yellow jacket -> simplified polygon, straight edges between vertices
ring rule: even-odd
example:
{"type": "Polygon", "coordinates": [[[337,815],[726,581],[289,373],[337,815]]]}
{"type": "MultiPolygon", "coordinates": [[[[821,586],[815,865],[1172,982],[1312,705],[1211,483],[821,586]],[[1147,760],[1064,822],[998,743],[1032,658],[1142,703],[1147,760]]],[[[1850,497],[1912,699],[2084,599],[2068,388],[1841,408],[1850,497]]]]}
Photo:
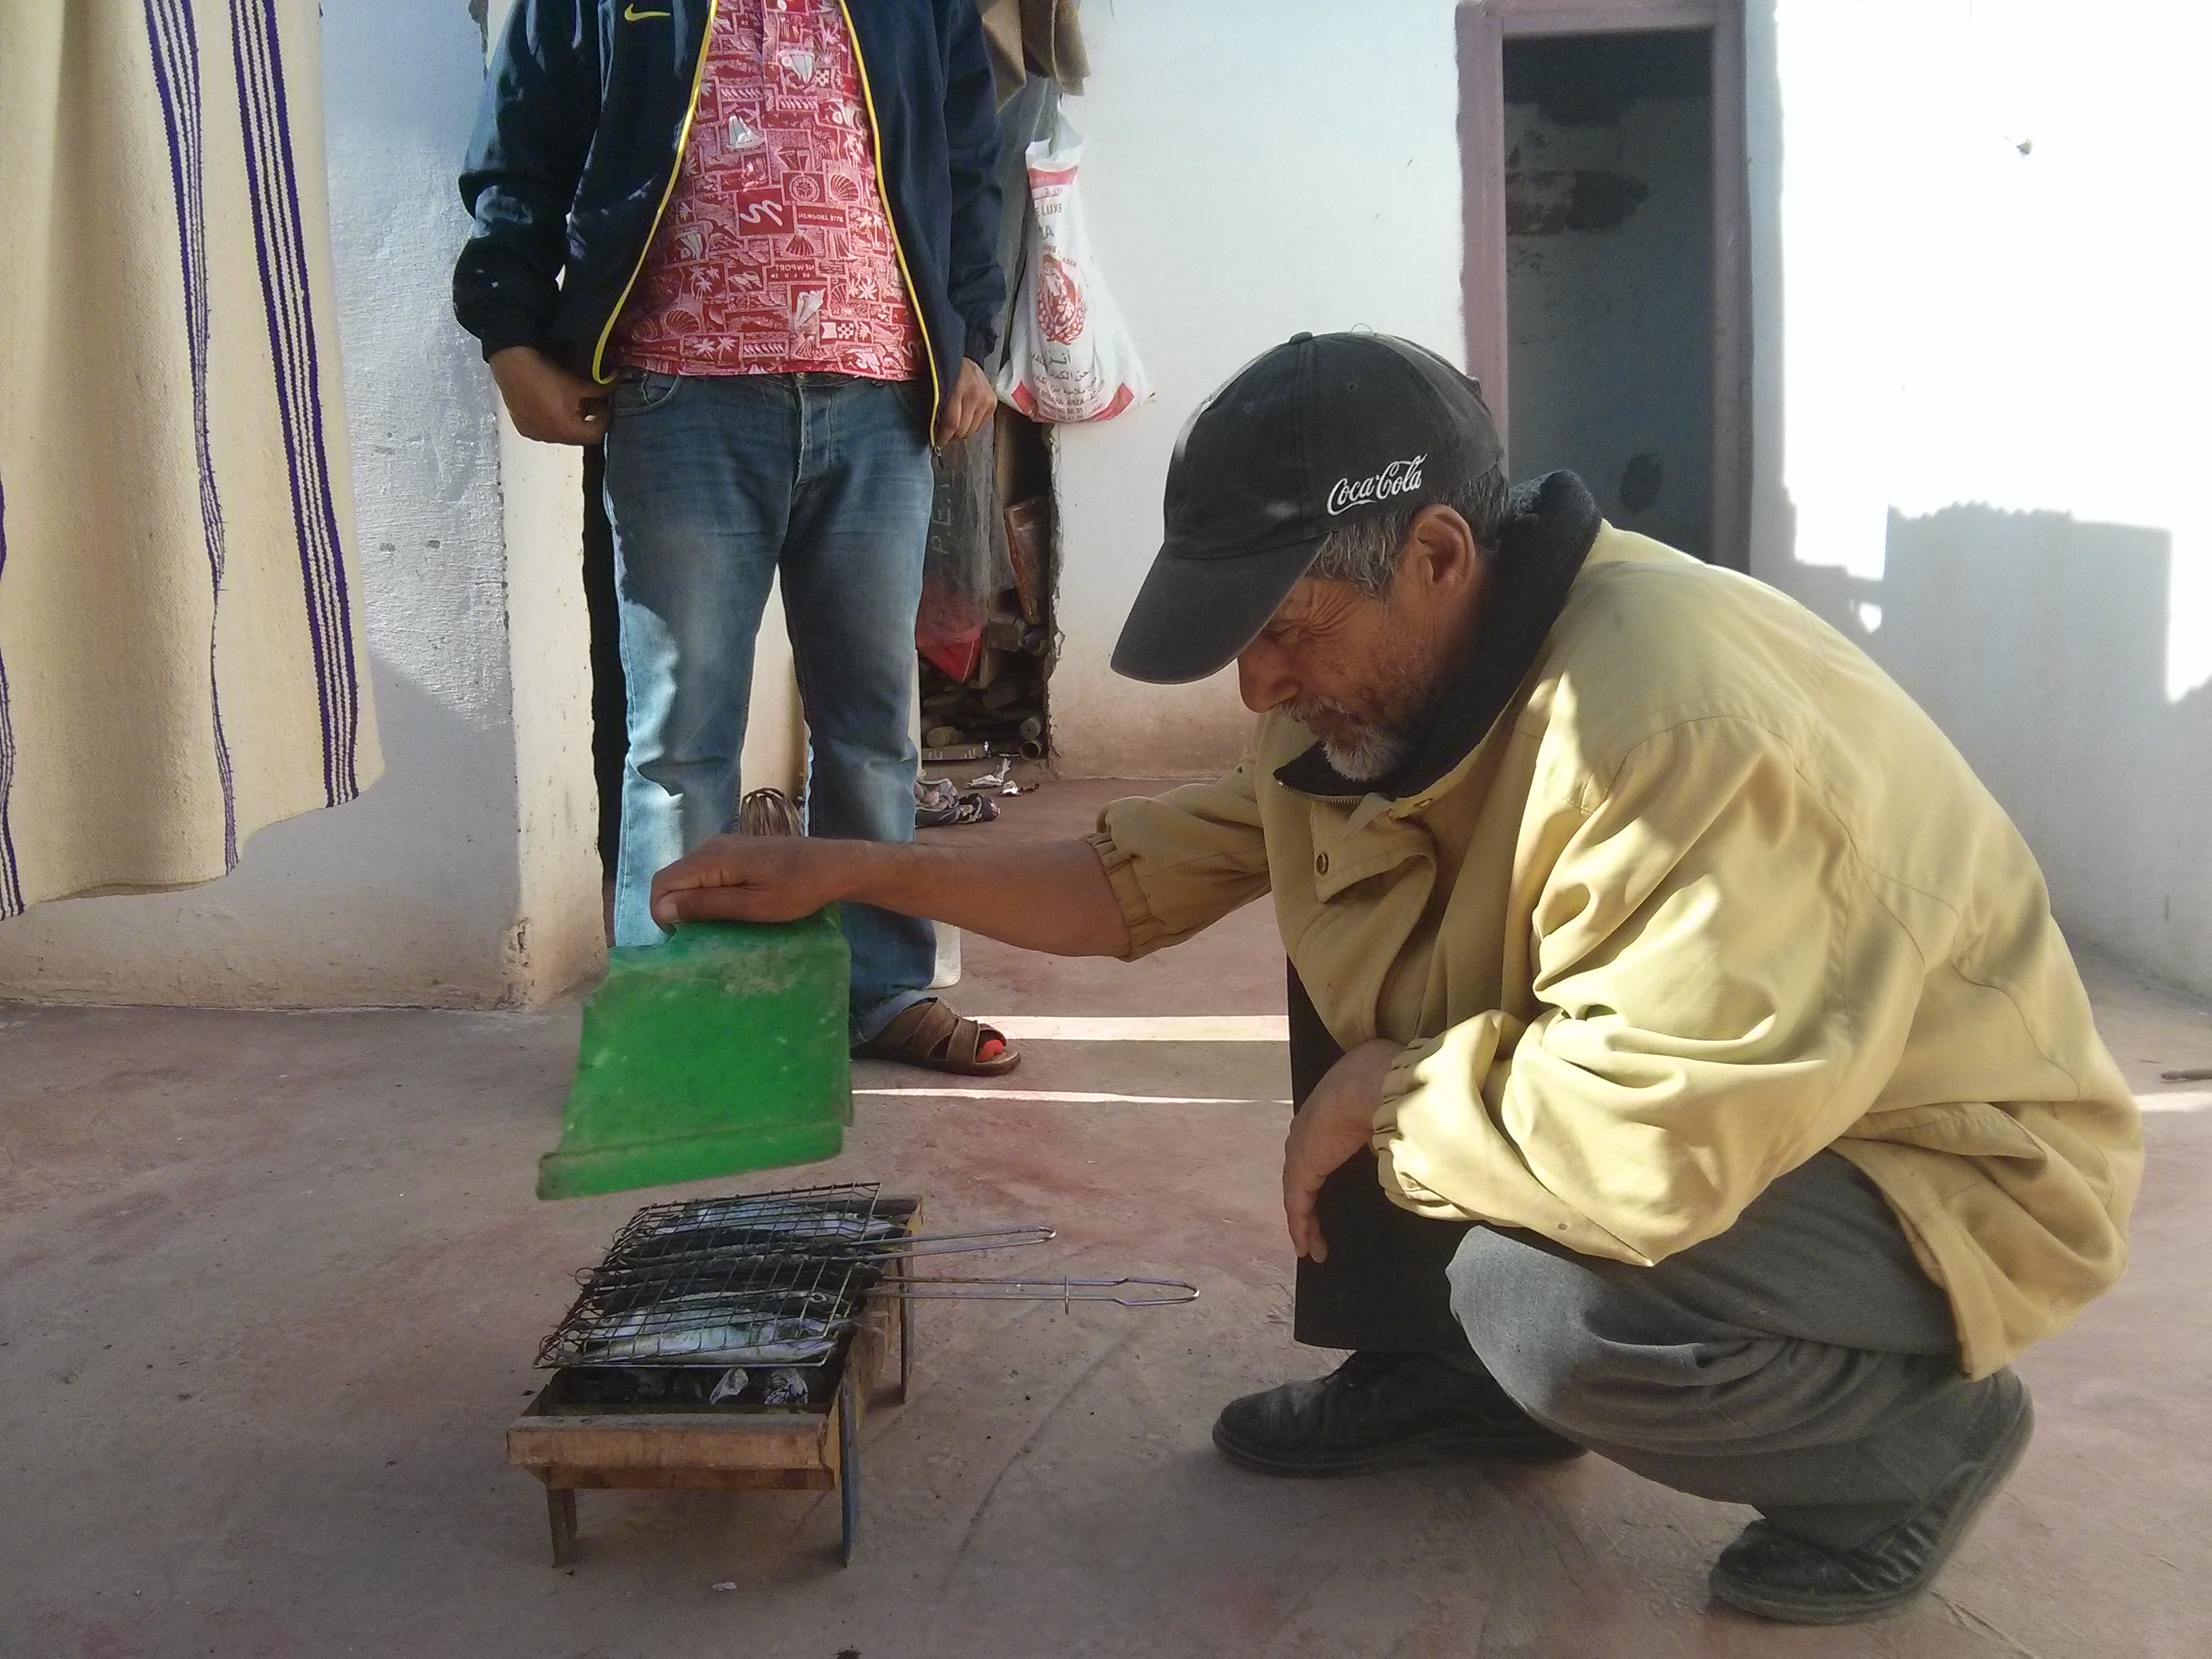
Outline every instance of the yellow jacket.
{"type": "Polygon", "coordinates": [[[1772,1179],[1832,1146],[1878,1184],[1955,1312],[1963,1369],[1981,1376],[2063,1325],[2119,1276],[2142,1158],[2136,1105],[2101,1041],[2033,857],[2009,820],[1933,723],[1864,653],[1792,601],[1761,584],[1605,526],[1516,698],[1480,744],[1433,787],[1409,798],[1319,799],[1294,793],[1273,775],[1313,740],[1288,719],[1263,716],[1244,762],[1223,780],[1108,806],[1095,840],[1131,930],[1133,957],[1176,942],[1269,890],[1290,957],[1334,1038],[1346,1047],[1378,1036],[1403,1044],[1376,1120],[1374,1143],[1389,1195],[1410,1210],[1533,1230],[1579,1252],[1647,1265],[1723,1231],[1772,1179]]]}

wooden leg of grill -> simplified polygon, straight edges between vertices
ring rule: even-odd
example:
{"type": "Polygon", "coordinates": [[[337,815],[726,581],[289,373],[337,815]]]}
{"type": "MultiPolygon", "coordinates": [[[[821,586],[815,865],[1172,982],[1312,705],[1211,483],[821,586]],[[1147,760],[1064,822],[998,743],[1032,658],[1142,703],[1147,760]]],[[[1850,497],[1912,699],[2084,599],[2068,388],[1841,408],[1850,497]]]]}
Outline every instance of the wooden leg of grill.
{"type": "Polygon", "coordinates": [[[549,1486],[546,1492],[551,1540],[553,1565],[556,1568],[564,1567],[573,1559],[577,1533],[577,1516],[574,1490],[569,1488],[549,1486]]]}
{"type": "MultiPolygon", "coordinates": [[[[912,1297],[902,1295],[898,1297],[899,1366],[896,1399],[902,1406],[908,1401],[913,1364],[913,1336],[914,1302],[912,1297]]],[[[911,1270],[902,1262],[898,1272],[902,1278],[911,1270]]]]}
{"type": "Polygon", "coordinates": [[[850,1565],[856,1547],[860,1504],[857,1389],[855,1369],[848,1364],[838,1389],[837,1402],[840,1450],[838,1478],[842,1522],[841,1565],[850,1565]]]}

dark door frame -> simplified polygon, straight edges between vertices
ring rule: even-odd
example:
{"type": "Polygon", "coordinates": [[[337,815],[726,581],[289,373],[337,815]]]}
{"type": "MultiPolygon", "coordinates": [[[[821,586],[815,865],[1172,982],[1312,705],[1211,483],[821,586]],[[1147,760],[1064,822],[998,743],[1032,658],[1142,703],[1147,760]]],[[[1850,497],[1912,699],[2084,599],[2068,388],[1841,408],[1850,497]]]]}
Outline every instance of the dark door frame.
{"type": "Polygon", "coordinates": [[[1711,30],[1712,44],[1712,407],[1711,549],[1712,562],[1741,570],[1748,568],[1751,326],[1742,0],[1465,0],[1456,11],[1464,246],[1462,289],[1467,357],[1510,441],[1503,52],[1506,40],[1548,35],[1711,30]]]}

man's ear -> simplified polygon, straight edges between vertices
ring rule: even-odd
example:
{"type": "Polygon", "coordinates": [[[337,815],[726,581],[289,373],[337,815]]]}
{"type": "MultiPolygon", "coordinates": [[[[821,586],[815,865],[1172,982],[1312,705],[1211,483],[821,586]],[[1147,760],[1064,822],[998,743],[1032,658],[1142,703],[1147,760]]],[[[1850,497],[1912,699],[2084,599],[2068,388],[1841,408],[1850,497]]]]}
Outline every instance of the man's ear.
{"type": "Polygon", "coordinates": [[[1479,583],[1482,574],[1482,553],[1464,519],[1451,507],[1434,503],[1418,513],[1408,527],[1407,556],[1422,562],[1429,585],[1441,591],[1456,591],[1479,583]]]}

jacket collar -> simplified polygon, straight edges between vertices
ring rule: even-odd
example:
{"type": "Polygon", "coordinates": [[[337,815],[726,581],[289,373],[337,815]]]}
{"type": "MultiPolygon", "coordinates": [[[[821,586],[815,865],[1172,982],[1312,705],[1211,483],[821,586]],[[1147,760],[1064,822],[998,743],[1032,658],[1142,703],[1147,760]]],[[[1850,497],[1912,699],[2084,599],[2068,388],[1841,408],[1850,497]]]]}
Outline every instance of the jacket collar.
{"type": "Polygon", "coordinates": [[[1530,669],[1564,605],[1602,523],[1595,501],[1577,475],[1559,470],[1515,487],[1511,513],[1492,567],[1493,598],[1479,627],[1449,667],[1414,751],[1395,773],[1381,781],[1360,782],[1345,778],[1328,763],[1318,742],[1275,772],[1277,781],[1300,794],[1351,800],[1373,794],[1399,801],[1429,790],[1462,762],[1487,735],[1530,669]]]}

